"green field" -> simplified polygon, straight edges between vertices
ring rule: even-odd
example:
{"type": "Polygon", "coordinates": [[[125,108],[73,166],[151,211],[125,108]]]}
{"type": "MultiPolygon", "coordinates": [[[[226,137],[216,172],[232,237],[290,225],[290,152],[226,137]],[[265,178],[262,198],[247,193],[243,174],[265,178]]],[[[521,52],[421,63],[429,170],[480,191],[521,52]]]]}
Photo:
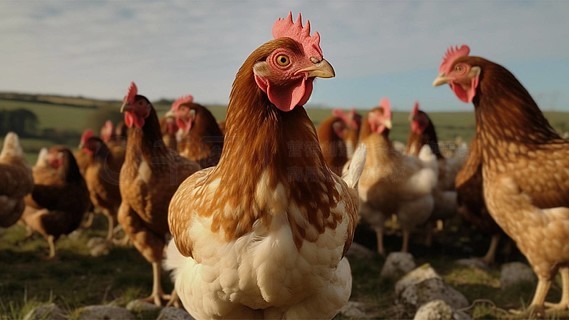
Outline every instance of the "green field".
{"type": "MultiPolygon", "coordinates": [[[[45,96],[32,96],[33,98],[14,100],[12,96],[0,93],[0,110],[6,110],[27,109],[36,114],[39,122],[38,127],[40,131],[46,129],[58,131],[64,131],[70,133],[70,137],[63,142],[74,149],[78,145],[81,132],[88,127],[97,131],[108,118],[116,122],[122,118],[119,110],[121,101],[104,101],[85,99],[73,97],[45,96]]],[[[453,140],[457,137],[461,137],[465,141],[470,141],[474,133],[474,116],[472,112],[434,112],[429,114],[436,126],[439,140],[453,140]]],[[[391,139],[398,141],[405,142],[409,133],[408,112],[393,112],[393,123],[394,127],[391,133],[391,139]]],[[[22,138],[22,144],[30,164],[34,162],[40,148],[51,145],[55,142],[44,139],[40,136],[32,138],[22,138]]],[[[546,117],[550,120],[553,126],[560,132],[569,132],[569,113],[559,112],[545,112],[546,117]]],[[[312,107],[308,105],[306,109],[316,126],[324,119],[332,114],[330,109],[312,107]]],[[[218,120],[224,120],[227,106],[214,105],[207,106],[218,120]]],[[[171,101],[158,101],[153,103],[159,115],[164,113],[169,109],[171,101]]],[[[361,114],[365,114],[367,110],[358,110],[361,114]]]]}

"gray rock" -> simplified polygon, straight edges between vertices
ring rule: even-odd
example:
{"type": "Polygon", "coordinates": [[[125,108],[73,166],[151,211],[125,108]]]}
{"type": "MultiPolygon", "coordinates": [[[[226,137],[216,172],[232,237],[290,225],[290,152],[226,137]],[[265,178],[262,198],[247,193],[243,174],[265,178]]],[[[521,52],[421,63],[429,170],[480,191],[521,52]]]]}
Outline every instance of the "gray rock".
{"type": "Polygon", "coordinates": [[[423,264],[410,272],[398,281],[395,285],[395,292],[398,297],[407,287],[415,285],[425,280],[434,278],[438,279],[442,279],[432,267],[428,264],[423,264]]]}
{"type": "Polygon", "coordinates": [[[373,258],[376,254],[375,252],[357,243],[353,242],[345,255],[349,258],[353,258],[366,259],[373,258]]]}
{"type": "Polygon", "coordinates": [[[398,301],[404,305],[408,309],[416,310],[425,303],[435,300],[442,300],[454,309],[458,309],[468,307],[469,303],[465,296],[457,290],[446,284],[439,278],[431,278],[410,286],[405,289],[398,297],[398,301]]]}
{"type": "Polygon", "coordinates": [[[187,312],[184,309],[171,307],[166,307],[160,311],[160,313],[157,319],[155,320],[194,320],[194,318],[187,312]]]}
{"type": "Polygon", "coordinates": [[[407,274],[411,271],[416,268],[416,264],[413,257],[410,253],[398,252],[393,252],[388,255],[381,271],[380,277],[393,280],[397,280],[407,274]]]}
{"type": "Polygon", "coordinates": [[[81,308],[77,312],[77,319],[80,320],[134,320],[135,316],[131,312],[124,308],[116,306],[108,305],[95,305],[81,308]]]}
{"type": "Polygon", "coordinates": [[[340,313],[344,316],[350,318],[361,319],[365,318],[365,305],[362,303],[353,301],[349,301],[341,310],[340,313]]]}
{"type": "Polygon", "coordinates": [[[523,263],[519,262],[513,262],[502,265],[500,279],[501,288],[505,289],[512,286],[524,283],[535,283],[537,279],[534,273],[531,268],[527,265],[523,263]]]}
{"type": "Polygon", "coordinates": [[[34,320],[38,319],[45,320],[67,320],[68,316],[65,311],[64,311],[55,304],[50,302],[49,304],[45,304],[37,307],[33,309],[24,316],[23,320],[34,320]]]}
{"type": "Polygon", "coordinates": [[[160,306],[140,300],[133,300],[127,304],[126,309],[130,311],[136,315],[140,318],[147,319],[156,319],[158,316],[162,308],[160,306]]]}
{"type": "Polygon", "coordinates": [[[472,318],[465,313],[461,312],[457,312],[452,309],[447,303],[442,300],[434,300],[424,304],[419,308],[414,317],[414,320],[469,320],[472,318]]]}

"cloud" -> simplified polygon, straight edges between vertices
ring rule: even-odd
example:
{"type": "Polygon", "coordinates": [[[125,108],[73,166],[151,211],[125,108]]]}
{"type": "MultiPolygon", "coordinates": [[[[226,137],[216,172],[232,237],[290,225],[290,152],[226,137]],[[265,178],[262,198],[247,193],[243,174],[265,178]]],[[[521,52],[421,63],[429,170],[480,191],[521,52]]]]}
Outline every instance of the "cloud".
{"type": "MultiPolygon", "coordinates": [[[[446,48],[452,44],[469,43],[473,53],[489,57],[508,66],[533,63],[543,60],[567,63],[569,58],[569,25],[565,17],[567,6],[563,1],[488,1],[466,2],[436,1],[277,1],[268,3],[264,1],[108,1],[0,2],[0,53],[5,71],[0,81],[0,90],[72,94],[104,98],[120,98],[131,80],[136,80],[142,93],[152,98],[171,98],[190,93],[203,103],[226,102],[235,73],[251,51],[271,38],[271,27],[276,18],[301,11],[312,23],[313,30],[320,32],[325,57],[331,61],[337,72],[337,79],[319,81],[311,102],[335,106],[353,103],[357,106],[364,106],[377,101],[381,95],[398,94],[405,102],[410,99],[404,93],[413,90],[433,99],[438,95],[424,86],[428,74],[435,72],[446,48]]],[[[536,90],[546,93],[546,82],[536,90]]]]}

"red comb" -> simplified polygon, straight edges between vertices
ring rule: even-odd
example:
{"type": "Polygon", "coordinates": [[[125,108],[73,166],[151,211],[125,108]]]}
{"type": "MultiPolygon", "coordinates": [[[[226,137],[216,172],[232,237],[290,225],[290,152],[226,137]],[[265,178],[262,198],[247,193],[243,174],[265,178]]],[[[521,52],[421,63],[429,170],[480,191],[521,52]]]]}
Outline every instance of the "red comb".
{"type": "Polygon", "coordinates": [[[381,99],[379,103],[379,106],[383,108],[384,114],[385,117],[389,119],[392,117],[391,110],[390,102],[388,98],[385,97],[381,99]]]}
{"type": "Polygon", "coordinates": [[[289,37],[301,43],[307,56],[322,58],[322,51],[319,44],[320,42],[320,36],[318,32],[315,32],[311,37],[310,32],[310,21],[306,21],[306,26],[302,26],[302,18],[299,12],[296,22],[293,22],[292,16],[292,12],[289,12],[287,18],[280,18],[275,22],[272,30],[273,36],[275,39],[283,37],[289,37]]]}
{"type": "Polygon", "coordinates": [[[133,82],[131,82],[127,94],[124,99],[124,102],[130,104],[134,103],[136,95],[138,90],[136,84],[133,82]]]}
{"type": "Polygon", "coordinates": [[[90,138],[94,136],[94,133],[92,129],[85,129],[81,137],[81,143],[86,143],[86,141],[90,138]]]}
{"type": "Polygon", "coordinates": [[[177,111],[181,105],[188,103],[192,103],[193,101],[193,96],[191,95],[185,95],[187,96],[183,96],[174,101],[172,105],[171,110],[177,111]]]}
{"type": "Polygon", "coordinates": [[[418,101],[415,101],[415,103],[411,113],[411,115],[417,115],[419,111],[419,105],[418,101]]]}
{"type": "Polygon", "coordinates": [[[439,73],[446,73],[450,72],[450,68],[455,60],[459,58],[459,57],[468,56],[470,52],[470,48],[466,45],[462,45],[460,48],[457,46],[453,47],[453,46],[449,47],[446,52],[439,68],[439,73]]]}

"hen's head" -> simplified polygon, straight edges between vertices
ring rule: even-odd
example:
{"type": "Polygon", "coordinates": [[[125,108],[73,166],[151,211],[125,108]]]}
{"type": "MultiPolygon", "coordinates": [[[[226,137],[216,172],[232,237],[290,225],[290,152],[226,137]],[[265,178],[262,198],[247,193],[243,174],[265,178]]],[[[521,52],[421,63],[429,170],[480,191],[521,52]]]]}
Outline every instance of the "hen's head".
{"type": "Polygon", "coordinates": [[[430,121],[430,120],[426,114],[426,113],[419,109],[419,103],[417,102],[416,101],[413,109],[410,115],[409,119],[411,122],[411,128],[412,132],[418,134],[422,134],[426,128],[427,128],[430,121]]]}
{"type": "Polygon", "coordinates": [[[138,95],[136,83],[132,82],[128,90],[127,94],[124,99],[120,110],[124,115],[125,123],[128,128],[132,128],[134,126],[138,128],[143,128],[146,119],[150,115],[152,106],[149,100],[145,97],[141,95],[138,95]]]}
{"type": "Polygon", "coordinates": [[[383,98],[380,102],[378,107],[371,110],[368,114],[368,124],[369,122],[371,132],[381,134],[388,134],[392,126],[392,116],[390,104],[389,100],[387,98],[383,98]]]}
{"type": "Polygon", "coordinates": [[[107,142],[111,141],[112,138],[114,133],[114,126],[112,122],[113,121],[107,120],[103,126],[100,131],[100,136],[103,141],[107,142]]]}
{"type": "Polygon", "coordinates": [[[173,103],[170,111],[175,117],[177,127],[181,129],[184,133],[188,133],[191,129],[193,125],[196,118],[197,111],[196,106],[193,102],[193,96],[188,95],[179,98],[173,103]]]}
{"type": "Polygon", "coordinates": [[[481,69],[479,66],[471,64],[468,59],[470,51],[470,49],[467,45],[463,45],[460,47],[451,47],[446,51],[439,69],[439,74],[432,84],[435,86],[439,86],[448,83],[455,94],[460,100],[467,103],[471,102],[476,94],[476,90],[478,86],[481,69]]]}
{"type": "Polygon", "coordinates": [[[313,82],[315,77],[330,78],[335,76],[334,69],[323,57],[319,43],[321,38],[318,33],[310,34],[310,21],[303,27],[300,13],[294,23],[290,11],[288,17],[284,19],[278,19],[273,26],[273,32],[274,40],[265,44],[260,49],[269,47],[274,49],[254,64],[253,70],[255,81],[259,88],[267,94],[269,100],[279,109],[286,112],[293,110],[298,105],[304,105],[309,99],[313,89],[313,82]]]}
{"type": "Polygon", "coordinates": [[[95,137],[90,137],[82,146],[81,150],[87,154],[91,156],[99,154],[101,154],[101,151],[107,150],[107,147],[105,143],[101,138],[95,137]]]}

